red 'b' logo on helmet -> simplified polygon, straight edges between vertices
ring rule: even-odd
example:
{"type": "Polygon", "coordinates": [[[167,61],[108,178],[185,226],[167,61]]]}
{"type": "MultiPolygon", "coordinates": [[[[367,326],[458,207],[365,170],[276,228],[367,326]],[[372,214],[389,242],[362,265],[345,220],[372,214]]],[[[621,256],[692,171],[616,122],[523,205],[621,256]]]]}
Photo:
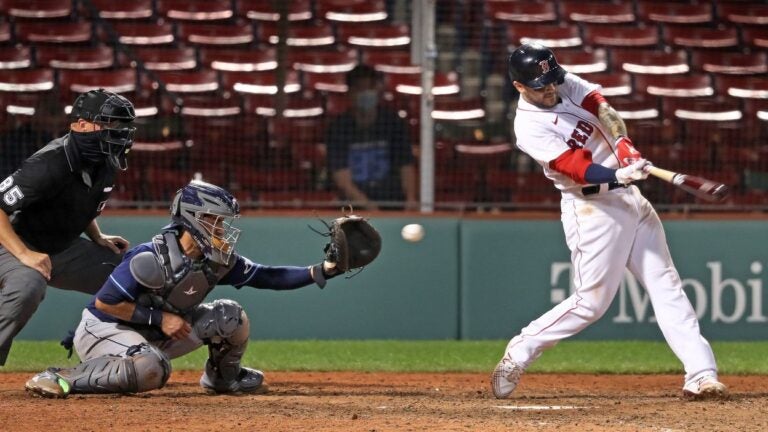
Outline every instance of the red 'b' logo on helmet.
{"type": "Polygon", "coordinates": [[[543,60],[539,62],[540,67],[542,71],[542,74],[544,74],[550,71],[550,67],[548,62],[547,60],[543,60]]]}

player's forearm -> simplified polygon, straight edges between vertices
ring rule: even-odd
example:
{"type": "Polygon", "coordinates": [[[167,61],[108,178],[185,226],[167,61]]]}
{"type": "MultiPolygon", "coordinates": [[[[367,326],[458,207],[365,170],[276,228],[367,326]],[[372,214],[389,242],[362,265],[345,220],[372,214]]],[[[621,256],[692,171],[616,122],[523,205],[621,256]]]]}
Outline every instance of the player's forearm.
{"type": "Polygon", "coordinates": [[[346,198],[354,202],[365,203],[368,201],[368,197],[355,185],[352,179],[351,172],[347,169],[342,169],[333,173],[333,178],[336,185],[344,194],[346,198]]]}
{"type": "Polygon", "coordinates": [[[613,139],[615,139],[621,136],[627,136],[627,131],[625,123],[616,110],[607,103],[601,103],[598,109],[598,118],[603,126],[610,131],[613,139]]]}
{"type": "Polygon", "coordinates": [[[84,232],[88,237],[89,238],[94,241],[97,239],[101,238],[102,233],[101,232],[97,222],[94,218],[86,228],[84,232]]]}
{"type": "Polygon", "coordinates": [[[162,311],[150,309],[136,304],[132,302],[125,301],[113,305],[105,303],[97,298],[94,304],[98,310],[123,321],[136,323],[138,324],[161,325],[162,321],[162,311]]]}

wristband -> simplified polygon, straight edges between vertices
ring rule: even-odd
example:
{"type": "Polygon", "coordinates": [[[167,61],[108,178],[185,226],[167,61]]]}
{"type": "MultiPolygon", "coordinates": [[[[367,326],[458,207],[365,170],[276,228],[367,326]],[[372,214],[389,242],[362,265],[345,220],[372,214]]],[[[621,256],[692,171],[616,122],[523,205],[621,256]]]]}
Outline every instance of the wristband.
{"type": "Polygon", "coordinates": [[[160,326],[163,318],[162,311],[158,309],[150,309],[140,305],[136,304],[132,315],[130,321],[134,323],[141,324],[160,326]]]}

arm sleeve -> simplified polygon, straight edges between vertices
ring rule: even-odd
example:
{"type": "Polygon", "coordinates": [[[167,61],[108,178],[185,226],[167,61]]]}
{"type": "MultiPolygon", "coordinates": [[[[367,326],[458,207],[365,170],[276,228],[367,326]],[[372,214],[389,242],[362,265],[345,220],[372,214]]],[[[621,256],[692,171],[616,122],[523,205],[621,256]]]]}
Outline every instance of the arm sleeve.
{"type": "Polygon", "coordinates": [[[567,176],[579,183],[585,184],[589,181],[585,178],[589,167],[594,164],[592,162],[592,155],[590,151],[586,149],[569,149],[553,160],[549,162],[550,168],[567,176]]]}
{"type": "Polygon", "coordinates": [[[592,163],[588,166],[584,177],[587,183],[594,184],[608,183],[616,181],[616,170],[614,169],[608,168],[601,165],[592,163]]]}
{"type": "Polygon", "coordinates": [[[592,114],[596,117],[598,117],[598,110],[601,103],[608,103],[598,90],[594,90],[585,96],[581,104],[582,108],[583,108],[592,114]]]}
{"type": "Polygon", "coordinates": [[[239,289],[245,285],[261,289],[284,290],[288,290],[300,288],[315,283],[310,271],[310,267],[288,266],[267,266],[255,263],[244,257],[238,256],[234,265],[230,271],[220,281],[220,283],[232,285],[239,289]]]}

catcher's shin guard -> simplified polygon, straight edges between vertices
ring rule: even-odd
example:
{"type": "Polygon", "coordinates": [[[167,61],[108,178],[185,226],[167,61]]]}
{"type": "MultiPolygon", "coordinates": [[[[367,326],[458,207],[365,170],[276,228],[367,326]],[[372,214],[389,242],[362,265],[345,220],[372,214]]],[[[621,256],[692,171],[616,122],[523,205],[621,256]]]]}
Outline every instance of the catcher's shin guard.
{"type": "Polygon", "coordinates": [[[171,371],[171,362],[162,351],[146,342],[129,348],[124,356],[115,356],[111,355],[95,358],[84,362],[72,368],[57,371],[57,375],[67,381],[71,388],[70,393],[137,393],[162,388],[169,378],[171,371]]]}

